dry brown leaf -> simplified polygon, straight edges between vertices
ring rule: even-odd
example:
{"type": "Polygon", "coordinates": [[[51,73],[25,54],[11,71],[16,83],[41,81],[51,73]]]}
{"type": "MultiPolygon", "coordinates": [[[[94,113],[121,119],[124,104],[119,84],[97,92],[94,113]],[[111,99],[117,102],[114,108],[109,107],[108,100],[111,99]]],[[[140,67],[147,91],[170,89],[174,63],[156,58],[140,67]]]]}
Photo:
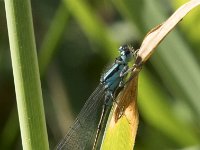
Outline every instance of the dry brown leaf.
{"type": "Polygon", "coordinates": [[[200,5],[200,0],[192,0],[183,5],[170,16],[166,21],[152,29],[146,36],[143,41],[141,46],[138,52],[138,56],[139,56],[136,61],[137,63],[142,64],[148,60],[148,59],[152,54],[155,50],[155,49],[158,45],[164,38],[183,18],[185,16],[194,8],[199,5],[200,5]]]}

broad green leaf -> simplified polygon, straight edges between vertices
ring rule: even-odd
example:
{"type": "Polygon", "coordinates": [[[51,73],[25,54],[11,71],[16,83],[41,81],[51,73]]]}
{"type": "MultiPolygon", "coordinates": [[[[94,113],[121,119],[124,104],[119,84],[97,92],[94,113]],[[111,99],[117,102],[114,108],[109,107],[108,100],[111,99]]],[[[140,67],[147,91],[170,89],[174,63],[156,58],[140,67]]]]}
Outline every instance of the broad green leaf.
{"type": "Polygon", "coordinates": [[[108,150],[112,149],[115,150],[119,150],[123,149],[126,150],[133,149],[137,132],[138,124],[139,122],[137,104],[137,86],[138,78],[137,76],[133,79],[126,85],[117,98],[117,106],[116,104],[113,112],[110,116],[111,118],[107,125],[105,132],[105,137],[103,141],[102,148],[102,150],[108,150]]]}

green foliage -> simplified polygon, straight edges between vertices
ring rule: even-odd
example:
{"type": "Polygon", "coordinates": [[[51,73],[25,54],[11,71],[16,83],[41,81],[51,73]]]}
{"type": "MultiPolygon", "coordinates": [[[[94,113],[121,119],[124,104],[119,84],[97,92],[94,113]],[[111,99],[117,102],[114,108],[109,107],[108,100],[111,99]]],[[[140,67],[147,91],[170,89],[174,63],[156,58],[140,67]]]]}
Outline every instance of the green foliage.
{"type": "Polygon", "coordinates": [[[139,86],[139,97],[140,101],[138,101],[139,106],[141,111],[141,114],[148,123],[158,129],[173,140],[182,146],[192,145],[194,144],[198,144],[198,137],[195,132],[192,128],[192,126],[185,123],[175,116],[175,112],[176,111],[171,108],[170,107],[170,103],[166,100],[171,98],[167,96],[158,83],[155,82],[149,73],[148,74],[146,70],[145,67],[143,71],[140,75],[139,86]]]}
{"type": "Polygon", "coordinates": [[[106,131],[106,138],[101,148],[103,150],[115,149],[116,150],[127,149],[132,149],[133,145],[133,140],[130,130],[131,132],[130,126],[125,116],[123,116],[119,121],[117,125],[113,128],[109,127],[106,131]]]}
{"type": "MultiPolygon", "coordinates": [[[[199,35],[200,33],[200,22],[198,18],[200,17],[200,9],[198,6],[197,8],[191,11],[191,13],[189,13],[187,17],[184,18],[184,21],[181,22],[180,27],[182,32],[184,36],[189,42],[190,45],[193,49],[193,53],[197,54],[199,57],[200,53],[199,41],[200,39],[199,35]]],[[[187,2],[187,0],[181,0],[177,1],[171,1],[172,6],[175,10],[176,9],[181,5],[187,2]]]]}
{"type": "MultiPolygon", "coordinates": [[[[150,29],[167,19],[175,9],[180,6],[179,1],[147,0],[124,0],[102,1],[65,0],[61,2],[49,1],[32,1],[32,7],[37,45],[41,47],[38,57],[41,68],[41,72],[44,76],[42,84],[45,97],[45,106],[50,145],[50,149],[54,147],[66,132],[67,122],[68,118],[65,116],[63,106],[67,105],[77,114],[87,98],[98,83],[101,72],[108,61],[113,61],[117,53],[116,49],[124,39],[130,39],[134,47],[138,48],[141,43],[142,39],[150,29]],[[53,84],[55,78],[60,81],[59,87],[53,84]],[[132,34],[138,34],[134,37],[132,34]]],[[[136,149],[146,149],[150,150],[159,147],[159,149],[178,149],[198,146],[200,136],[199,132],[200,124],[199,120],[200,112],[200,90],[199,47],[199,9],[195,9],[196,12],[192,12],[176,27],[181,29],[172,31],[164,41],[160,45],[151,59],[145,65],[139,78],[139,89],[138,102],[140,117],[139,132],[136,138],[136,149]]],[[[2,28],[0,28],[0,32],[3,35],[0,39],[0,70],[1,74],[0,79],[0,92],[3,91],[5,84],[9,84],[12,90],[11,78],[11,71],[9,63],[1,63],[4,62],[9,62],[9,53],[5,53],[5,48],[8,52],[7,39],[2,37],[6,37],[6,24],[4,19],[2,28]],[[7,59],[7,61],[1,61],[7,59]]],[[[16,116],[12,119],[2,119],[1,127],[5,134],[9,128],[16,129],[12,134],[18,134],[17,128],[11,127],[9,121],[17,125],[16,116]]],[[[7,101],[15,106],[15,103],[10,100],[15,98],[7,96],[15,92],[8,90],[4,94],[0,94],[0,99],[4,102],[2,108],[8,108],[7,101]]],[[[18,136],[11,135],[10,140],[6,137],[8,143],[12,142],[8,145],[13,145],[11,149],[21,141],[11,139],[18,136]]],[[[0,115],[9,117],[10,108],[2,111],[0,115]]],[[[29,57],[23,55],[24,63],[29,65],[29,57]]],[[[25,39],[24,29],[21,35],[25,39]]],[[[26,80],[27,84],[34,81],[26,80]]],[[[1,16],[5,16],[5,13],[0,13],[1,16]]],[[[4,137],[0,137],[2,142],[4,137]]],[[[25,54],[29,48],[26,48],[25,54]]]]}
{"type": "Polygon", "coordinates": [[[18,0],[20,1],[7,0],[9,1],[5,1],[6,15],[11,53],[11,57],[13,70],[14,79],[17,103],[22,141],[23,149],[27,149],[32,150],[36,149],[41,150],[46,150],[49,148],[47,136],[46,125],[44,113],[42,94],[40,81],[39,76],[39,72],[36,52],[34,34],[33,30],[33,26],[31,12],[30,1],[18,0]]]}
{"type": "Polygon", "coordinates": [[[42,76],[45,71],[45,70],[49,64],[52,58],[56,52],[56,47],[58,44],[64,32],[64,30],[66,26],[68,19],[69,16],[68,11],[67,11],[65,6],[61,3],[55,15],[54,19],[51,23],[51,25],[49,28],[49,30],[45,36],[42,44],[41,47],[39,55],[40,73],[42,76]]]}

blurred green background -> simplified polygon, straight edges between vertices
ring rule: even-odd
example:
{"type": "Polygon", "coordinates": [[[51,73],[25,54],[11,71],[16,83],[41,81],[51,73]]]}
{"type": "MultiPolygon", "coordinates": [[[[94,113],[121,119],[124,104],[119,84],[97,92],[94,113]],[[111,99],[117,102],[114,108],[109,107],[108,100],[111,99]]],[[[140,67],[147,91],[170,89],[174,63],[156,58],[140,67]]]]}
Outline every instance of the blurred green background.
{"type": "MultiPolygon", "coordinates": [[[[44,101],[50,148],[53,149],[58,142],[64,135],[83,105],[86,100],[98,84],[101,73],[109,63],[111,63],[118,54],[117,50],[120,45],[127,43],[131,43],[135,48],[139,48],[143,38],[150,29],[164,21],[182,4],[187,0],[168,1],[170,0],[113,0],[109,1],[103,0],[65,0],[61,1],[47,0],[40,1],[36,0],[32,2],[32,9],[34,26],[40,69],[44,101]]],[[[182,150],[196,150],[200,149],[200,61],[200,8],[196,8],[186,16],[160,45],[149,61],[145,64],[139,78],[138,102],[140,117],[140,123],[135,148],[139,150],[175,149],[182,150]]],[[[4,150],[15,149],[22,149],[17,112],[9,46],[5,12],[4,2],[0,0],[0,149],[4,150]]]]}

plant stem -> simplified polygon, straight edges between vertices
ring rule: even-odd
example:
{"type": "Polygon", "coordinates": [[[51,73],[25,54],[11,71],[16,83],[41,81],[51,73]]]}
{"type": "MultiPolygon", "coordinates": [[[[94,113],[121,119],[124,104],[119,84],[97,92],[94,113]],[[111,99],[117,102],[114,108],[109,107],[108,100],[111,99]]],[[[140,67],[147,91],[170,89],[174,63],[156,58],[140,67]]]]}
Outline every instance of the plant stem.
{"type": "Polygon", "coordinates": [[[44,150],[49,149],[48,142],[44,112],[43,103],[38,65],[36,50],[33,28],[30,0],[5,0],[5,5],[7,21],[11,54],[12,64],[14,77],[15,87],[19,117],[22,140],[23,149],[28,150],[36,149],[39,150],[44,150]]]}

